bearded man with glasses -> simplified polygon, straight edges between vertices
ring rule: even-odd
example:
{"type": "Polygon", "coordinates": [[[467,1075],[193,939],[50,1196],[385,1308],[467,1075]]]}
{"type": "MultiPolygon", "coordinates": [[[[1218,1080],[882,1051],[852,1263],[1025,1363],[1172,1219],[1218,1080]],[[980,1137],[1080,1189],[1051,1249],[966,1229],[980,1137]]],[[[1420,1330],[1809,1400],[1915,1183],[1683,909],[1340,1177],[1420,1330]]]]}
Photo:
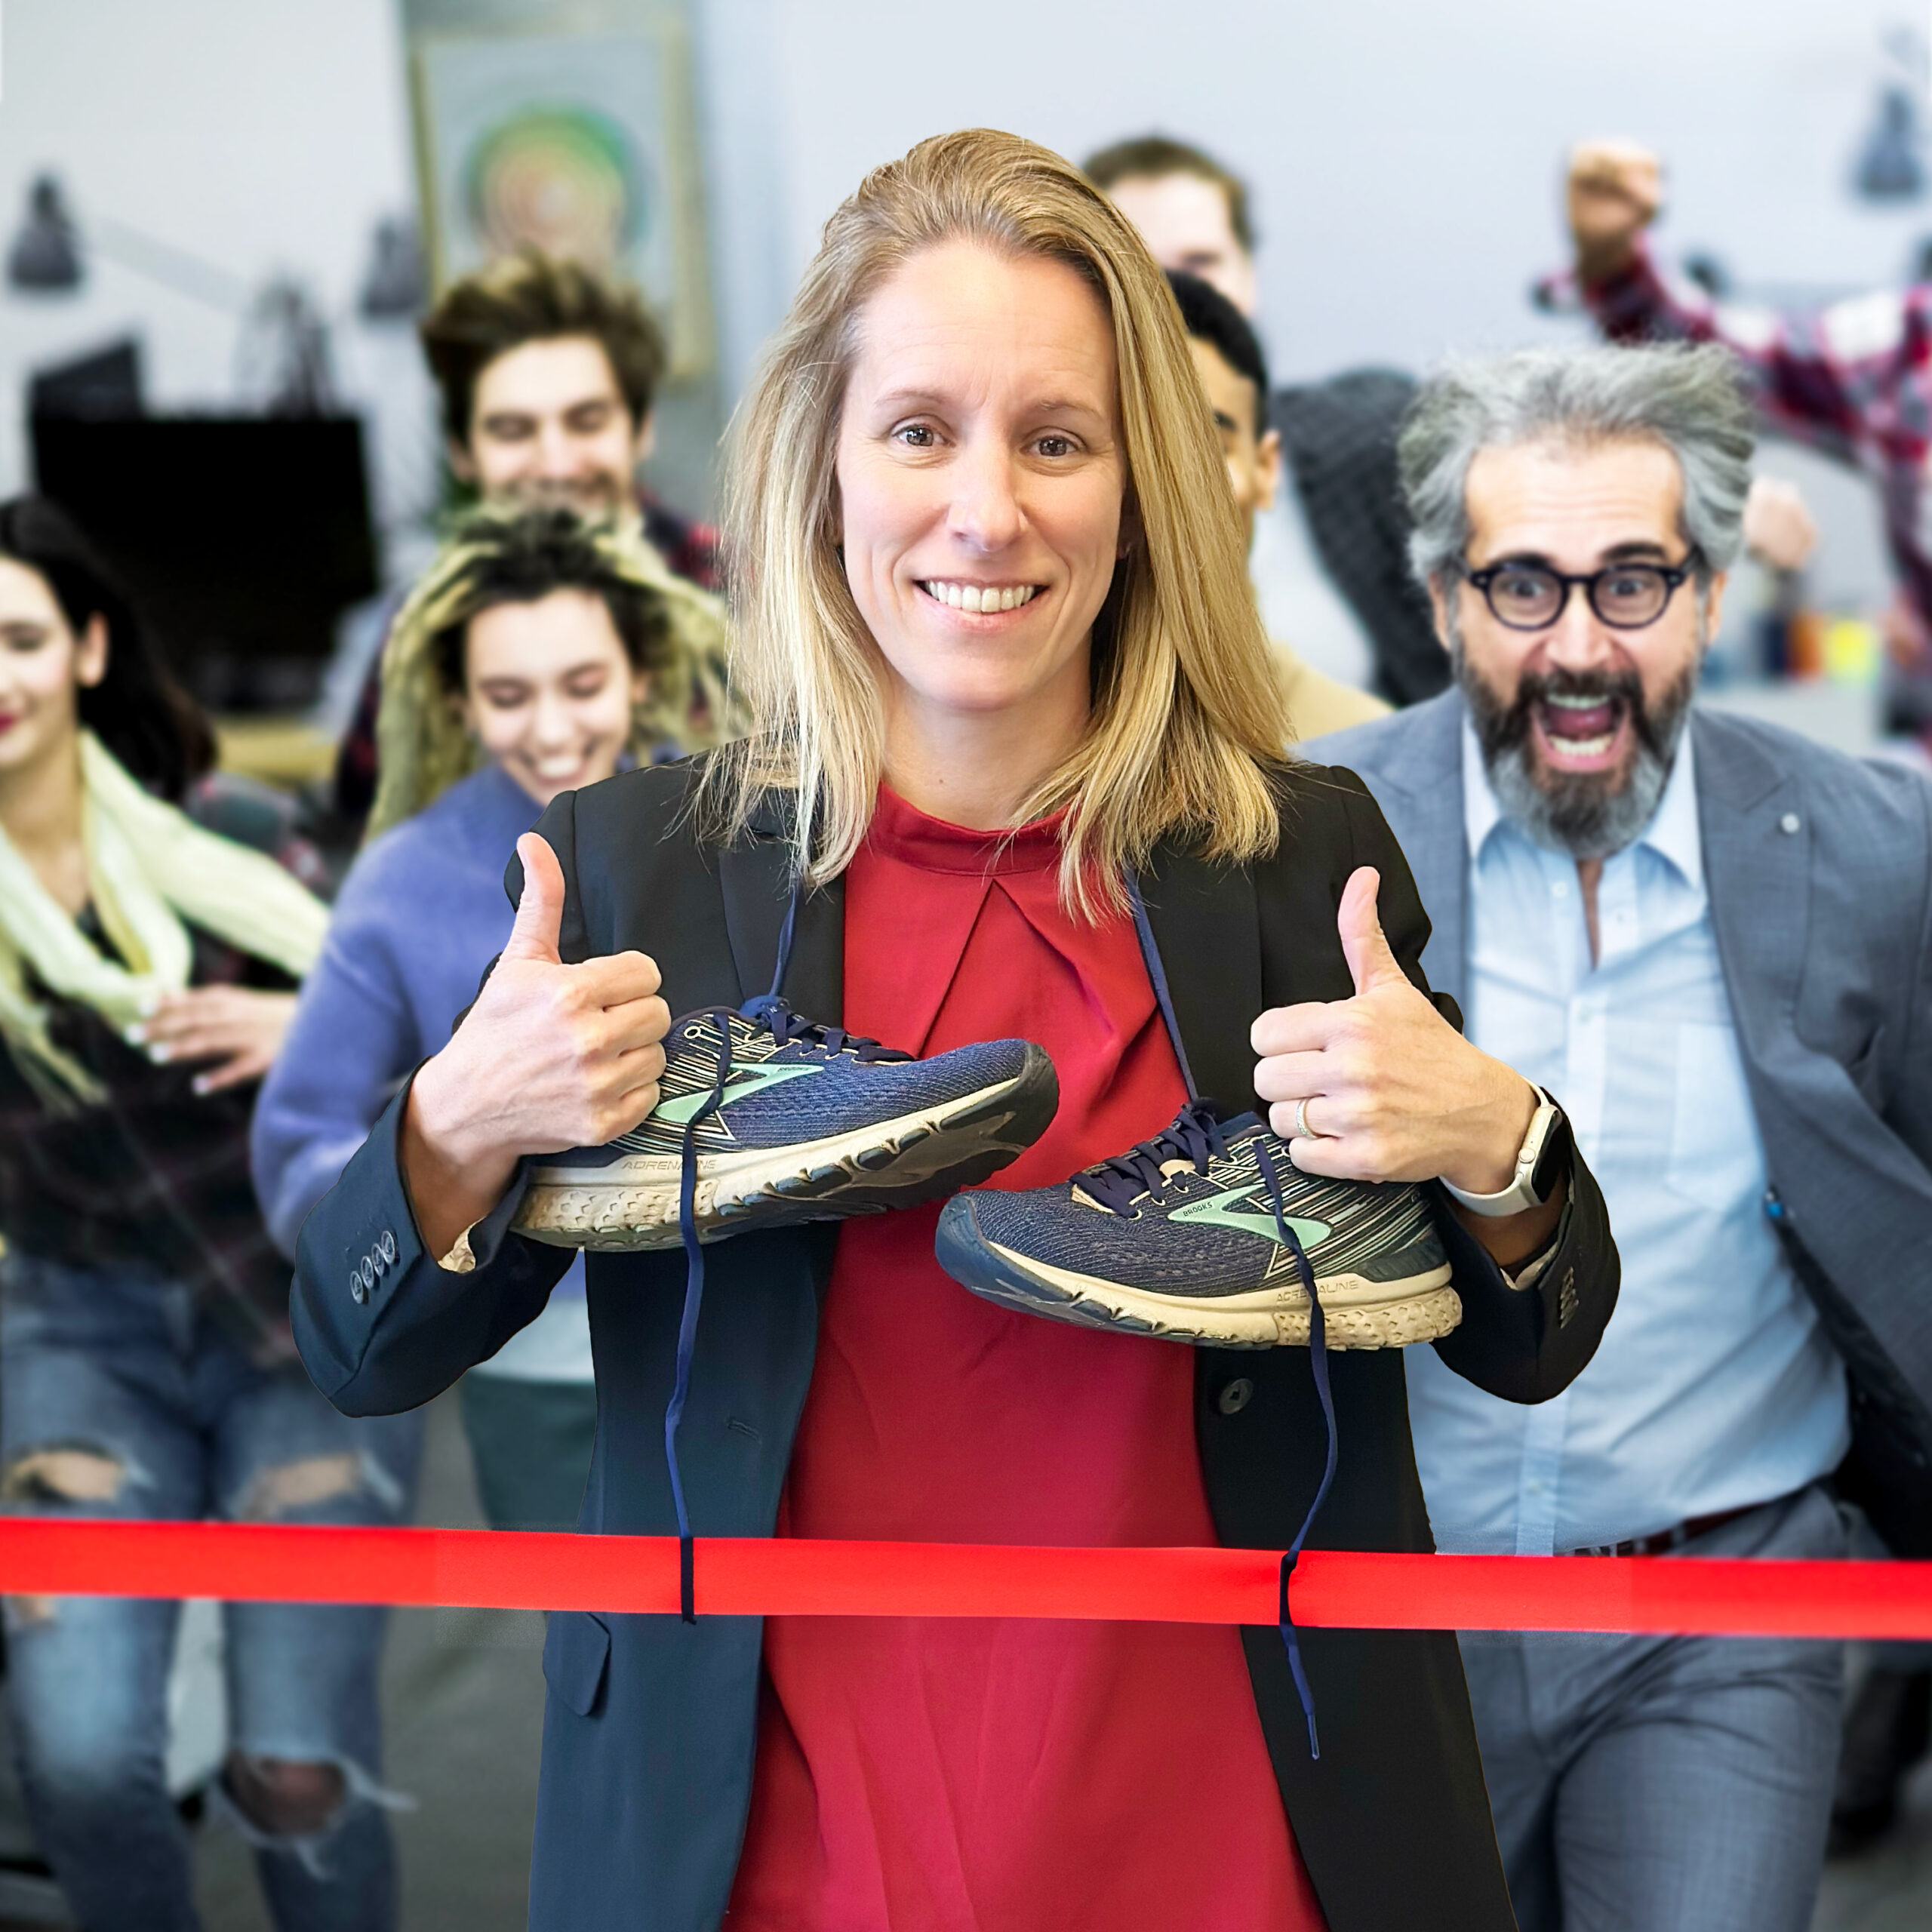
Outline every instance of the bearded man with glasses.
{"type": "MultiPolygon", "coordinates": [[[[1932,1552],[1932,787],[1903,766],[1866,764],[1767,724],[1692,709],[1697,676],[1740,541],[1752,445],[1749,409],[1724,349],[1648,347],[1534,350],[1449,368],[1419,395],[1400,445],[1414,562],[1454,666],[1455,688],[1422,706],[1315,742],[1309,755],[1361,773],[1407,854],[1435,927],[1423,966],[1463,1006],[1471,1039],[1558,1097],[1607,1198],[1624,1269],[1622,1298],[1595,1358],[1564,1394],[1533,1410],[1460,1385],[1426,1349],[1407,1359],[1417,1460],[1440,1547],[1518,1552],[1818,1558],[1844,1552],[1840,1497],[1854,1495],[1901,1555],[1932,1552]]],[[[1806,1932],[1822,1864],[1841,1722],[1839,1647],[1792,1641],[1513,1635],[1463,1638],[1464,1658],[1500,1847],[1524,1932],[1806,1932]]]]}

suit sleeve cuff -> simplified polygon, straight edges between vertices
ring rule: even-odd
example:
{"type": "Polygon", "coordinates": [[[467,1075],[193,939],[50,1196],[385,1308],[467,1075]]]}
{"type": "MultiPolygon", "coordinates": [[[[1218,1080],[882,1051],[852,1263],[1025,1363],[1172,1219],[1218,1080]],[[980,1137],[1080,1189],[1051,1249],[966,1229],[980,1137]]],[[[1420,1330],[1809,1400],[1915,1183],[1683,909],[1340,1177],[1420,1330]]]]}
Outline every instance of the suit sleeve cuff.
{"type": "MultiPolygon", "coordinates": [[[[463,1229],[443,1254],[434,1259],[434,1265],[442,1272],[464,1276],[490,1264],[494,1259],[528,1190],[531,1164],[527,1158],[519,1161],[505,1192],[488,1214],[463,1229]]],[[[408,1207],[418,1250],[427,1255],[427,1244],[422,1239],[421,1223],[401,1170],[399,1143],[392,1157],[396,1180],[408,1207]]],[[[404,1082],[392,1106],[398,1124],[408,1103],[408,1094],[420,1063],[404,1082]]]]}
{"type": "Polygon", "coordinates": [[[463,1230],[435,1265],[445,1273],[467,1275],[494,1260],[526,1192],[528,1180],[528,1162],[520,1161],[508,1190],[490,1214],[463,1230]]]}

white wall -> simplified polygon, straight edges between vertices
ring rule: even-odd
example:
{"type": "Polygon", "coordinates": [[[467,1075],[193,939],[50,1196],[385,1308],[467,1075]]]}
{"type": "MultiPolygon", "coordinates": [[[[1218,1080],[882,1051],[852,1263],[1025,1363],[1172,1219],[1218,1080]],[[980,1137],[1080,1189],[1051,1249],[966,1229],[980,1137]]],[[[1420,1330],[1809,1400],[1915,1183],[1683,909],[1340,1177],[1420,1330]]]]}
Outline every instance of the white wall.
{"type": "MultiPolygon", "coordinates": [[[[293,272],[312,286],[333,321],[337,374],[343,392],[374,410],[378,489],[392,515],[431,478],[434,438],[417,355],[406,326],[368,327],[352,311],[377,219],[411,211],[414,203],[400,38],[392,0],[6,0],[0,134],[0,251],[9,245],[33,174],[51,168],[67,189],[84,234],[91,217],[105,217],[198,257],[253,285],[273,272],[293,272]]],[[[95,260],[76,294],[38,296],[0,289],[0,492],[11,493],[29,481],[21,400],[27,373],[131,331],[142,337],[149,402],[160,409],[220,408],[235,402],[236,321],[113,263],[95,260]]]]}
{"type": "MultiPolygon", "coordinates": [[[[698,37],[726,395],[734,395],[814,245],[819,224],[866,168],[937,129],[981,122],[1016,128],[1076,156],[1115,136],[1156,127],[1207,144],[1252,179],[1263,235],[1263,325],[1284,377],[1378,359],[1416,366],[1447,349],[1509,343],[1572,326],[1534,315],[1523,295],[1531,275],[1561,259],[1556,172],[1564,145],[1583,132],[1621,129],[1658,143],[1672,158],[1675,198],[1666,240],[1716,248],[1747,281],[1838,287],[1893,277],[1932,221],[1932,205],[1881,213],[1856,204],[1844,186],[1885,60],[1878,33],[1889,22],[1928,26],[1918,0],[1624,0],[1614,11],[1582,0],[980,0],[970,10],[884,0],[690,0],[698,37]]],[[[34,171],[58,171],[81,215],[106,214],[255,281],[277,268],[307,276],[334,316],[343,386],[373,401],[383,491],[392,513],[429,487],[435,433],[407,330],[363,326],[352,312],[374,220],[414,204],[403,66],[395,0],[5,0],[4,93],[0,93],[0,248],[10,237],[34,171]]],[[[151,396],[159,407],[219,406],[232,399],[236,328],[229,318],[104,262],[73,297],[0,294],[0,491],[25,480],[20,397],[26,373],[135,327],[144,338],[151,396]]]]}
{"type": "Polygon", "coordinates": [[[770,326],[825,217],[868,168],[930,133],[971,124],[1010,127],[1077,157],[1112,138],[1157,128],[1205,145],[1253,182],[1260,229],[1265,323],[1284,376],[1380,358],[1413,365],[1443,351],[1548,332],[1523,300],[1530,278],[1561,260],[1557,175],[1566,145],[1589,133],[1625,132],[1659,144],[1672,158],[1675,192],[1667,240],[1717,248],[1749,280],[1818,286],[1895,278],[1918,236],[1932,233],[1932,202],[1881,213],[1857,204],[1844,188],[1880,78],[1894,71],[1879,42],[1887,24],[1932,26],[1921,0],[1623,0],[1614,10],[1588,0],[980,0],[970,9],[905,5],[905,0],[703,0],[713,136],[742,177],[747,155],[763,155],[761,191],[719,198],[721,279],[737,354],[770,326]]]}
{"type": "MultiPolygon", "coordinates": [[[[703,35],[725,379],[734,393],[814,245],[819,225],[865,171],[931,132],[974,124],[1011,128],[1077,158],[1112,139],[1155,128],[1204,145],[1251,181],[1260,232],[1263,328],[1278,375],[1294,378],[1376,360],[1417,368],[1444,353],[1575,333],[1578,324],[1534,313],[1525,298],[1531,279],[1562,262],[1558,172],[1567,145],[1589,134],[1624,133],[1658,145],[1671,159],[1673,195],[1663,245],[1717,251],[1744,284],[1823,291],[1897,279],[1932,223],[1932,202],[1882,211],[1856,202],[1847,186],[1880,79],[1897,72],[1880,41],[1886,26],[1932,27],[1922,0],[980,0],[968,9],[881,0],[694,0],[703,35]]],[[[1869,491],[1852,478],[1773,453],[1767,467],[1804,476],[1826,528],[1820,588],[1853,603],[1883,595],[1869,491]]]]}

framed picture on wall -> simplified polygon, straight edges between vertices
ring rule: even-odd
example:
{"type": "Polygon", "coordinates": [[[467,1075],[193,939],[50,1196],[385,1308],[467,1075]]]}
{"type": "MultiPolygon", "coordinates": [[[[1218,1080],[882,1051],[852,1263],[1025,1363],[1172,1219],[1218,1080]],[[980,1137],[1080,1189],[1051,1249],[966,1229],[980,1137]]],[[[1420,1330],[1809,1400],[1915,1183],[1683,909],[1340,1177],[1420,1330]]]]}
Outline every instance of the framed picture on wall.
{"type": "Polygon", "coordinates": [[[667,328],[672,377],[699,375],[712,366],[715,346],[688,46],[678,23],[667,20],[648,33],[430,37],[417,42],[411,72],[424,226],[435,287],[527,244],[636,281],[667,328]]]}

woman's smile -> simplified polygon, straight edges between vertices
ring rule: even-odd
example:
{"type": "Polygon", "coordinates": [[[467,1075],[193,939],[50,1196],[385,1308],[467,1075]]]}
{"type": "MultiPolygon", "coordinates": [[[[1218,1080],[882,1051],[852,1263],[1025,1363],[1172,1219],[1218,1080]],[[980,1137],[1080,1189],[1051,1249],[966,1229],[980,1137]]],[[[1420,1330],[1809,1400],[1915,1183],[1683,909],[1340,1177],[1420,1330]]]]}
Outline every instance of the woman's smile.
{"type": "Polygon", "coordinates": [[[968,615],[1000,615],[1026,608],[1037,598],[1044,586],[1035,584],[995,584],[948,580],[919,580],[918,588],[928,598],[953,611],[968,615]]]}

